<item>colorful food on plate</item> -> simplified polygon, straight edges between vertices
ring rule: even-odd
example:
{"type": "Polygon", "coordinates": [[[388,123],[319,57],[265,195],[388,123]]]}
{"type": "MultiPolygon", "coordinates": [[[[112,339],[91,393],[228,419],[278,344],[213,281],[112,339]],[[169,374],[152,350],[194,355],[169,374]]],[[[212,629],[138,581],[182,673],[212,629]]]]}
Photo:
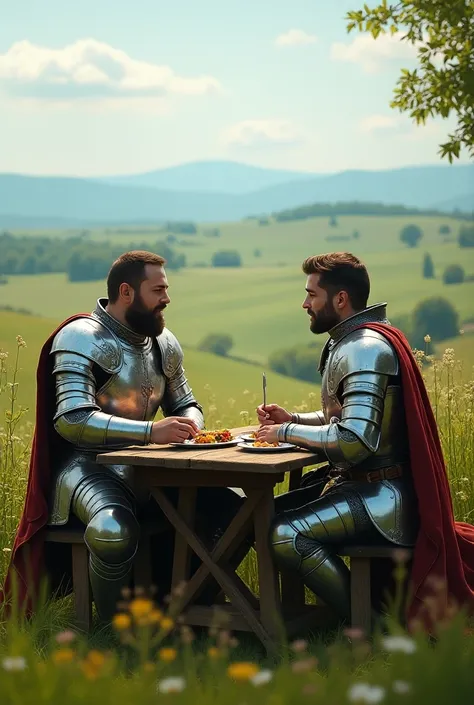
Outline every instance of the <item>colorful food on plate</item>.
{"type": "Polygon", "coordinates": [[[251,445],[254,447],[278,447],[280,443],[276,442],[270,443],[271,442],[261,441],[257,441],[251,445]]]}
{"type": "Polygon", "coordinates": [[[233,440],[233,436],[228,429],[220,429],[222,430],[208,431],[201,431],[195,436],[194,441],[197,445],[198,444],[221,443],[228,442],[233,440]]]}

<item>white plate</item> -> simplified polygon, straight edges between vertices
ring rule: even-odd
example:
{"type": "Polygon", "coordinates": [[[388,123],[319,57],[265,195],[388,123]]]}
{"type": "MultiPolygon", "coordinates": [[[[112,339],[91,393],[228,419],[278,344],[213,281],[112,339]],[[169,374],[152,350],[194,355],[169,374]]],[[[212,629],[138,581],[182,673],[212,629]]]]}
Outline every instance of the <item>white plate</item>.
{"type": "Polygon", "coordinates": [[[251,452],[280,452],[296,448],[296,446],[292,444],[288,443],[280,443],[279,446],[272,446],[256,447],[247,442],[239,442],[238,447],[251,452]]]}
{"type": "Polygon", "coordinates": [[[246,433],[248,434],[240,434],[240,439],[243,439],[241,440],[249,442],[253,442],[257,439],[253,438],[250,433],[246,433]]]}
{"type": "Polygon", "coordinates": [[[187,448],[192,447],[195,449],[206,449],[213,448],[234,446],[239,443],[239,439],[234,439],[230,441],[214,443],[197,443],[192,439],[185,441],[181,443],[174,443],[168,444],[175,447],[187,448]]]}

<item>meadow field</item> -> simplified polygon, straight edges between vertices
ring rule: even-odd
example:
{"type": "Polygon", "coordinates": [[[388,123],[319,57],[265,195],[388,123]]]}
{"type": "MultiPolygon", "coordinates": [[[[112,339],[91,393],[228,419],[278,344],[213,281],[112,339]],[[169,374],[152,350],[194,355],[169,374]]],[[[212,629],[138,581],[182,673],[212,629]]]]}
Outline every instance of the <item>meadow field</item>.
{"type": "MultiPolygon", "coordinates": [[[[273,350],[314,340],[308,329],[308,321],[301,307],[304,296],[305,277],[301,271],[301,263],[307,255],[346,248],[364,260],[370,272],[372,287],[370,302],[387,301],[389,317],[410,313],[420,300],[434,296],[442,296],[451,301],[459,313],[461,322],[474,315],[474,281],[447,286],[441,280],[443,269],[450,264],[462,264],[468,276],[474,273],[474,250],[460,249],[456,242],[444,242],[438,231],[444,220],[429,218],[416,219],[425,234],[420,247],[411,249],[403,245],[398,238],[402,218],[348,218],[345,226],[341,217],[339,227],[353,230],[360,220],[361,239],[337,243],[324,241],[323,234],[329,226],[326,219],[313,219],[302,222],[256,226],[252,221],[222,227],[222,231],[228,233],[229,241],[226,245],[219,239],[212,242],[212,250],[232,248],[244,253],[260,245],[259,236],[267,242],[268,248],[253,264],[237,268],[190,267],[169,274],[171,304],[166,313],[167,324],[185,346],[196,347],[207,333],[225,333],[233,336],[234,344],[231,354],[264,365],[273,350]],[[422,278],[422,263],[425,251],[430,252],[435,266],[436,279],[422,278]]],[[[97,298],[105,294],[104,281],[69,282],[65,274],[45,274],[30,276],[11,276],[0,289],[0,305],[27,309],[37,315],[58,321],[77,311],[91,311],[97,298]]],[[[194,242],[203,241],[202,248],[210,248],[209,239],[202,236],[188,236],[194,242]]],[[[147,244],[138,239],[124,244],[124,250],[147,244]]],[[[186,253],[197,250],[198,245],[187,248],[186,253]]],[[[156,241],[156,233],[149,245],[156,241]]]]}
{"type": "MultiPolygon", "coordinates": [[[[233,643],[226,631],[215,630],[190,644],[189,635],[176,624],[167,624],[146,598],[135,598],[116,622],[114,630],[95,629],[86,639],[71,633],[71,599],[49,603],[26,629],[0,619],[0,656],[6,678],[0,677],[0,701],[14,704],[21,678],[21,705],[44,703],[107,702],[119,705],[132,699],[141,703],[172,697],[174,703],[221,703],[224,690],[226,703],[238,705],[264,700],[269,705],[306,702],[360,702],[413,703],[423,701],[443,705],[453,691],[467,702],[474,688],[473,671],[467,664],[474,654],[474,637],[461,614],[441,627],[436,651],[418,634],[407,635],[396,623],[389,624],[390,636],[377,634],[371,642],[361,633],[316,634],[309,645],[284,646],[279,666],[264,657],[253,640],[233,643]]],[[[409,314],[420,300],[434,296],[445,296],[458,310],[461,325],[474,317],[474,281],[447,287],[440,280],[446,264],[461,263],[467,274],[474,274],[474,253],[439,235],[439,225],[450,224],[454,236],[460,223],[450,218],[368,218],[339,218],[337,227],[329,227],[327,219],[259,226],[253,221],[220,225],[220,238],[209,238],[201,225],[196,236],[178,236],[177,249],[186,253],[189,267],[169,273],[171,304],[166,313],[167,326],[177,335],[184,349],[184,366],[196,396],[203,403],[208,427],[245,425],[256,421],[255,408],[261,400],[261,372],[267,371],[269,399],[296,411],[320,408],[320,387],[274,373],[267,367],[268,356],[277,349],[314,342],[302,305],[305,281],[300,264],[307,255],[346,248],[365,259],[373,282],[370,302],[387,301],[389,317],[409,314]],[[209,333],[229,333],[235,342],[228,359],[197,350],[198,343],[209,333]],[[242,268],[207,267],[215,250],[236,248],[244,259],[242,268]],[[398,240],[399,229],[408,222],[417,222],[425,233],[420,248],[408,249],[398,240]],[[424,252],[431,252],[437,277],[428,281],[421,276],[424,252]],[[350,234],[356,229],[361,233],[357,240],[326,240],[327,236],[350,234]]],[[[4,577],[25,493],[34,416],[37,359],[43,343],[61,320],[75,312],[91,312],[98,297],[106,295],[105,281],[70,283],[64,273],[11,277],[0,288],[0,585],[4,577]],[[8,310],[27,309],[31,314],[8,310]]],[[[452,492],[456,519],[474,522],[474,337],[469,322],[465,334],[437,345],[435,359],[422,366],[436,416],[452,492]]],[[[153,247],[161,233],[133,227],[133,233],[93,231],[85,239],[111,238],[124,244],[124,251],[133,247],[153,247]]],[[[257,590],[255,561],[251,552],[238,571],[252,589],[257,590]]],[[[67,237],[67,233],[47,233],[67,237]]]]}

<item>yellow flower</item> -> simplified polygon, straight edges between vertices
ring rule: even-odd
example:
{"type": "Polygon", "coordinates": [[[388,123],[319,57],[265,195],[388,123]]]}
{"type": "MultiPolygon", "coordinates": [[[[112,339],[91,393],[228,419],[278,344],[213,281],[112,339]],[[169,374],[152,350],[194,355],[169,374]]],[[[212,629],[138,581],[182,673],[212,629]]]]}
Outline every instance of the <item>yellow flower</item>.
{"type": "Polygon", "coordinates": [[[431,342],[431,338],[428,334],[424,336],[424,341],[425,343],[429,343],[431,342]]]}
{"type": "Polygon", "coordinates": [[[221,654],[220,650],[216,647],[210,647],[208,650],[208,655],[211,659],[215,659],[219,658],[221,654]]]}
{"type": "Polygon", "coordinates": [[[140,597],[133,600],[130,604],[129,609],[135,620],[136,619],[141,619],[148,616],[153,610],[153,602],[149,599],[140,597]]]}
{"type": "Polygon", "coordinates": [[[154,609],[150,612],[149,617],[149,623],[154,624],[158,624],[162,621],[163,617],[163,613],[158,609],[154,609]]]}
{"type": "Polygon", "coordinates": [[[93,664],[87,661],[83,661],[81,664],[81,669],[85,676],[89,680],[93,680],[97,679],[98,675],[99,675],[100,669],[96,668],[93,664]]]}
{"type": "Polygon", "coordinates": [[[68,648],[64,648],[66,649],[62,649],[55,651],[52,655],[52,659],[55,664],[59,665],[72,662],[75,656],[75,650],[68,648]]]}
{"type": "Polygon", "coordinates": [[[100,668],[104,664],[105,660],[105,655],[101,652],[97,650],[91,650],[87,656],[87,660],[92,667],[100,668]]]}
{"type": "Polygon", "coordinates": [[[131,624],[131,620],[128,614],[118,614],[113,617],[113,625],[116,630],[121,631],[125,630],[129,628],[131,624]]]}
{"type": "Polygon", "coordinates": [[[176,649],[175,649],[171,647],[164,647],[166,648],[162,648],[159,652],[159,656],[160,660],[165,661],[163,662],[169,663],[175,660],[177,653],[176,649]]]}
{"type": "Polygon", "coordinates": [[[234,680],[239,681],[247,681],[249,680],[258,673],[259,669],[257,665],[253,663],[249,662],[236,662],[231,664],[230,664],[227,670],[227,675],[234,680]]]}
{"type": "Polygon", "coordinates": [[[174,621],[169,617],[164,617],[161,621],[161,628],[166,631],[170,631],[174,626],[174,621]]]}

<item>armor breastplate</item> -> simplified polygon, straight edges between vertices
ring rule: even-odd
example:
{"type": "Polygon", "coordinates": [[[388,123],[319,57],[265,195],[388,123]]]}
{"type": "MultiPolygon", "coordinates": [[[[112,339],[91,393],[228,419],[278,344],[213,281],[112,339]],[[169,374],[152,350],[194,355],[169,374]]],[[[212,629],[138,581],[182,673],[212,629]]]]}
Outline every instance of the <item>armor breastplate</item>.
{"type": "Polygon", "coordinates": [[[119,371],[111,376],[97,392],[97,402],[102,411],[109,414],[135,420],[149,420],[153,419],[161,403],[165,391],[166,381],[161,369],[160,360],[160,354],[154,339],[148,338],[145,344],[140,346],[128,344],[124,340],[118,339],[123,355],[123,363],[119,371]]]}
{"type": "MultiPolygon", "coordinates": [[[[398,375],[392,375],[385,396],[381,428],[381,435],[378,450],[362,463],[365,469],[374,469],[396,463],[405,463],[409,458],[409,449],[404,406],[403,392],[398,375]]],[[[334,341],[325,361],[322,377],[322,389],[321,393],[322,409],[326,422],[330,423],[331,419],[340,420],[341,416],[342,406],[338,393],[338,380],[340,376],[336,374],[342,346],[348,338],[343,338],[338,341],[334,341]]]]}

